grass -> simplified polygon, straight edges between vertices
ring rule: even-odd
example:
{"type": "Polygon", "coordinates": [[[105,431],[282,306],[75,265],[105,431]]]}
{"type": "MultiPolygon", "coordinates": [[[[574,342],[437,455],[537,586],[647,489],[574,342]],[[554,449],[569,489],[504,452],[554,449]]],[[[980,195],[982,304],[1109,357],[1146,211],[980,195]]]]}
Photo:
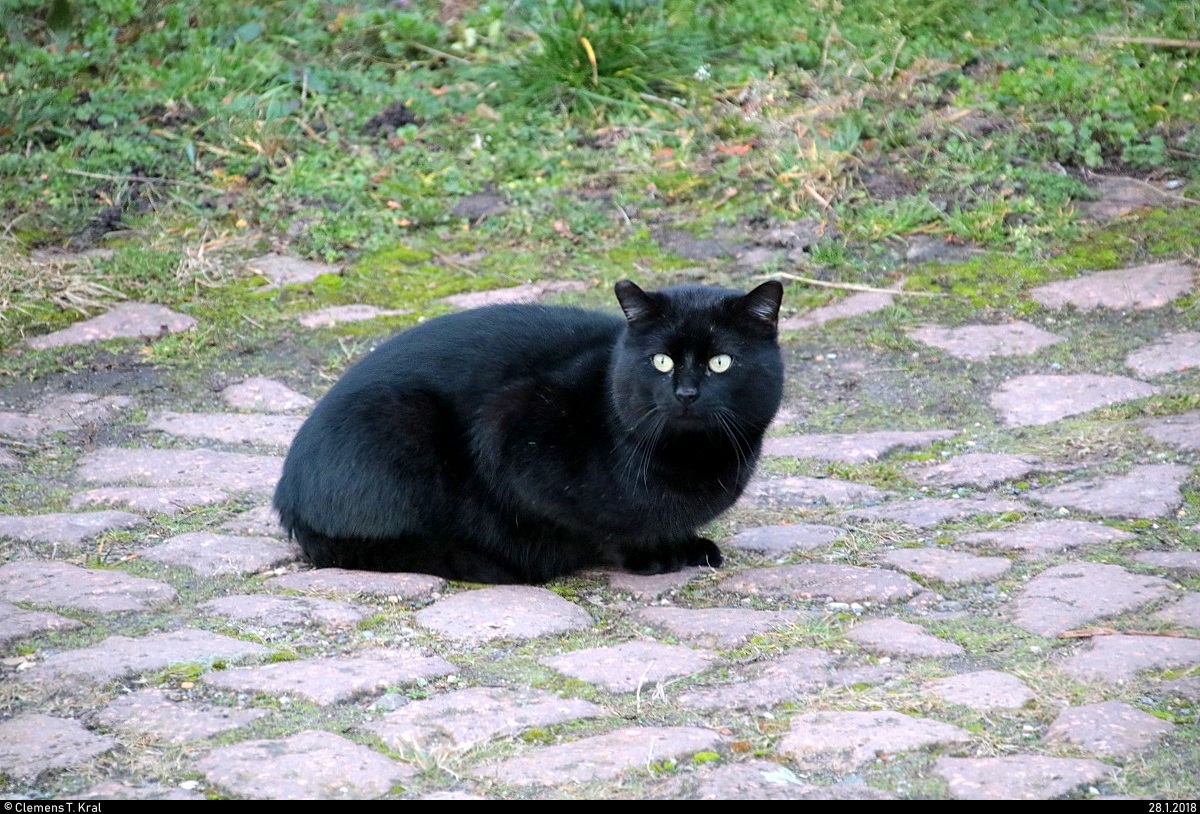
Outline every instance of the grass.
{"type": "MultiPolygon", "coordinates": [[[[436,4],[213,3],[193,10],[158,2],[99,0],[77,3],[73,20],[52,29],[44,2],[17,0],[9,17],[0,84],[0,203],[19,216],[2,229],[18,256],[39,245],[87,248],[117,229],[135,239],[163,231],[168,265],[176,264],[190,233],[251,248],[271,234],[290,233],[294,252],[338,261],[403,243],[429,249],[463,226],[451,213],[459,196],[494,188],[518,205],[484,223],[470,246],[555,243],[552,224],[563,219],[590,246],[620,243],[612,208],[578,207],[561,193],[596,183],[624,208],[713,220],[814,216],[836,223],[852,240],[873,241],[926,232],[1035,253],[1042,238],[1072,235],[1071,205],[1087,196],[1086,171],[1128,171],[1193,178],[1199,70],[1186,53],[1094,36],[1184,37],[1196,28],[1195,11],[1174,4],[966,3],[768,2],[746,9],[700,0],[564,0],[499,7],[464,3],[460,18],[439,23],[436,4]],[[397,126],[369,122],[395,102],[408,111],[397,126]],[[904,188],[880,196],[868,180],[881,172],[904,188]],[[1086,90],[1106,86],[1098,101],[1086,90]]],[[[82,307],[135,290],[101,271],[99,279],[49,280],[58,308],[82,307]]],[[[17,312],[46,298],[0,285],[17,312]]],[[[161,294],[187,283],[163,280],[161,294]]]]}

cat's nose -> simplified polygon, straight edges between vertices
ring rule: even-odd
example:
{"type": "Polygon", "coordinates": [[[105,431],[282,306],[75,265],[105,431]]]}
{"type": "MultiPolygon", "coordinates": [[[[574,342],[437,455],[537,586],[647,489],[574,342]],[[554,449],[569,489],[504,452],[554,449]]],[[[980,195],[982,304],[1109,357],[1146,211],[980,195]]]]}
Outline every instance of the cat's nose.
{"type": "Polygon", "coordinates": [[[695,387],[687,386],[680,386],[675,391],[675,396],[678,401],[685,405],[689,405],[697,399],[698,395],[698,391],[695,387]]]}

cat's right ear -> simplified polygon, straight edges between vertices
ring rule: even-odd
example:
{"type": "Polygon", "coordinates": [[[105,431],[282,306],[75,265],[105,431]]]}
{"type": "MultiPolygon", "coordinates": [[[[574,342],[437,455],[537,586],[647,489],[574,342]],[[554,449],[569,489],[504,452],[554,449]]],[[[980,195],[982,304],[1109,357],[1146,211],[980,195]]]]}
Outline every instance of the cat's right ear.
{"type": "Polygon", "coordinates": [[[658,308],[653,298],[630,280],[621,280],[614,285],[615,293],[628,322],[633,323],[645,320],[657,314],[658,308]]]}
{"type": "Polygon", "coordinates": [[[742,304],[743,310],[748,315],[774,327],[777,323],[783,294],[783,288],[781,282],[770,280],[761,284],[743,297],[742,304]]]}

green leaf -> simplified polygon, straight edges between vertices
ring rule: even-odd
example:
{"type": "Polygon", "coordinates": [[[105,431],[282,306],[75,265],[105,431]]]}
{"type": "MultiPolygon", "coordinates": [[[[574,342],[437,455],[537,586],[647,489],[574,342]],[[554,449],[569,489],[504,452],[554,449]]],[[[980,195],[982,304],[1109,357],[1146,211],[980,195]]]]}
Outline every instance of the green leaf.
{"type": "Polygon", "coordinates": [[[262,24],[255,22],[251,22],[242,25],[235,30],[234,35],[237,39],[243,42],[249,42],[257,38],[263,33],[264,29],[262,24]]]}
{"type": "Polygon", "coordinates": [[[46,22],[49,28],[56,33],[63,33],[71,28],[75,20],[75,10],[70,0],[52,0],[46,22]]]}

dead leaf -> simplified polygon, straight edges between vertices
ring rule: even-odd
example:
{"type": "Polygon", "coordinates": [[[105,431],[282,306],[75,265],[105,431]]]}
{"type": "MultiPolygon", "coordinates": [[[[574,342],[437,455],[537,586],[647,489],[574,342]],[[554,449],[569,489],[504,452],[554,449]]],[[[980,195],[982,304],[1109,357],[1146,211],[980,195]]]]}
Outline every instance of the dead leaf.
{"type": "Polygon", "coordinates": [[[479,103],[475,109],[476,114],[483,118],[493,121],[500,121],[502,118],[500,114],[487,104],[483,103],[479,103]]]}
{"type": "Polygon", "coordinates": [[[552,226],[553,230],[560,236],[573,241],[579,240],[578,236],[573,233],[570,226],[565,220],[557,219],[552,226]]]}
{"type": "Polygon", "coordinates": [[[749,152],[752,149],[753,145],[749,143],[744,144],[728,145],[717,145],[716,151],[727,155],[742,156],[749,152]]]}
{"type": "Polygon", "coordinates": [[[1059,638],[1087,638],[1096,636],[1117,635],[1121,632],[1111,628],[1101,627],[1088,627],[1079,629],[1065,631],[1059,634],[1059,638]]]}
{"type": "Polygon", "coordinates": [[[726,203],[738,194],[738,190],[734,187],[729,187],[724,190],[720,199],[714,204],[714,208],[718,208],[726,203]]]}

